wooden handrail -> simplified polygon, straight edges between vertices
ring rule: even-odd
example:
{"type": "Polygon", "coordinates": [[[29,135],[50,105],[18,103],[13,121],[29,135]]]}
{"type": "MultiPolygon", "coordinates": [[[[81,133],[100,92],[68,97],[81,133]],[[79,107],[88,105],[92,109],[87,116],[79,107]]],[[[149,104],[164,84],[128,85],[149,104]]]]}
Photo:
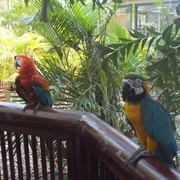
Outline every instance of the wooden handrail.
{"type": "MultiPolygon", "coordinates": [[[[50,137],[51,138],[57,137],[60,132],[63,140],[63,133],[64,137],[68,137],[68,134],[72,136],[76,139],[80,137],[76,142],[76,145],[73,147],[76,152],[77,156],[75,157],[76,161],[81,157],[83,160],[83,152],[84,152],[83,148],[87,145],[92,153],[98,158],[98,161],[103,162],[106,167],[115,175],[116,179],[161,179],[174,179],[172,180],[180,179],[180,173],[175,169],[161,162],[156,158],[149,158],[141,159],[135,167],[130,166],[126,167],[125,163],[130,155],[134,153],[138,147],[138,146],[125,136],[94,115],[90,113],[57,109],[47,109],[43,108],[38,111],[37,115],[33,115],[33,109],[27,110],[24,114],[22,111],[24,105],[12,103],[8,103],[0,102],[0,131],[14,131],[23,134],[30,134],[34,136],[38,136],[46,138],[50,137]]],[[[78,176],[80,177],[81,171],[76,167],[74,168],[79,172],[78,176]]],[[[74,178],[79,180],[84,178],[83,174],[80,178],[74,178]]],[[[89,166],[91,165],[86,163],[90,161],[85,161],[86,165],[89,166]]],[[[90,177],[85,179],[95,180],[90,177]]],[[[84,164],[82,159],[80,163],[84,164]]]]}

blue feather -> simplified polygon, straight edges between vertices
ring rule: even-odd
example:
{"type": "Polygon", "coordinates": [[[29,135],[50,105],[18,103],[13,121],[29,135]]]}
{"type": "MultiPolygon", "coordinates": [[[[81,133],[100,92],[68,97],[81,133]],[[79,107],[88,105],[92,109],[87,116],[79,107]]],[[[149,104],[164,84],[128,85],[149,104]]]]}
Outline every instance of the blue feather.
{"type": "Polygon", "coordinates": [[[40,104],[41,104],[46,107],[52,107],[52,101],[48,91],[47,91],[43,88],[40,86],[33,86],[35,92],[40,102],[40,104]]]}
{"type": "Polygon", "coordinates": [[[154,140],[159,143],[160,148],[158,152],[160,158],[167,162],[168,161],[174,161],[171,159],[175,156],[177,156],[177,146],[176,141],[174,135],[175,128],[173,123],[169,115],[161,105],[150,97],[151,96],[148,96],[144,98],[141,103],[142,107],[142,115],[144,124],[147,131],[150,137],[154,140]]]}

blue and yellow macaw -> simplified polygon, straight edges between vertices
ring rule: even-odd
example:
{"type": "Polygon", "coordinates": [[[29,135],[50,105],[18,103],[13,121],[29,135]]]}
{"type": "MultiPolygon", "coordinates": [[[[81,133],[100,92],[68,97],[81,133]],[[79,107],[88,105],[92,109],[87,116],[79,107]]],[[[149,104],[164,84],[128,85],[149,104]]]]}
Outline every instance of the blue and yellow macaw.
{"type": "Polygon", "coordinates": [[[159,103],[152,99],[152,98],[149,94],[148,84],[143,76],[137,73],[130,73],[125,76],[123,80],[122,95],[123,99],[125,102],[125,110],[128,121],[133,128],[136,134],[138,139],[141,146],[128,160],[127,165],[134,164],[141,158],[151,156],[156,156],[165,162],[173,166],[174,164],[173,158],[177,156],[177,146],[176,141],[174,135],[175,127],[169,115],[165,110],[159,103]]]}

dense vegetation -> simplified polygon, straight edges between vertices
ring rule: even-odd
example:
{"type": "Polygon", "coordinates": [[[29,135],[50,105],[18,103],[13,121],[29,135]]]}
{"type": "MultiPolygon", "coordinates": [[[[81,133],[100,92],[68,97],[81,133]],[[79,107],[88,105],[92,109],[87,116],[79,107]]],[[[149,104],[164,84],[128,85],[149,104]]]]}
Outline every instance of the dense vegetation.
{"type": "Polygon", "coordinates": [[[40,71],[48,80],[51,86],[52,97],[54,106],[62,108],[89,111],[95,114],[116,128],[121,129],[124,133],[127,129],[124,116],[123,103],[121,97],[121,82],[125,73],[132,71],[140,72],[148,78],[152,87],[152,93],[154,89],[160,88],[160,102],[170,111],[173,116],[178,115],[180,111],[179,106],[179,88],[180,84],[179,61],[179,48],[180,44],[179,37],[179,19],[177,19],[161,33],[155,31],[147,27],[147,31],[149,31],[149,37],[134,30],[130,33],[112,18],[122,1],[114,1],[111,7],[107,6],[104,0],[102,4],[95,0],[91,3],[84,5],[84,1],[77,2],[73,1],[65,1],[62,3],[56,0],[35,0],[17,1],[13,0],[11,9],[4,15],[2,10],[1,34],[2,74],[0,79],[4,81],[8,79],[14,72],[12,56],[15,54],[26,54],[33,57],[40,71]],[[3,32],[9,35],[4,38],[3,32]]]}

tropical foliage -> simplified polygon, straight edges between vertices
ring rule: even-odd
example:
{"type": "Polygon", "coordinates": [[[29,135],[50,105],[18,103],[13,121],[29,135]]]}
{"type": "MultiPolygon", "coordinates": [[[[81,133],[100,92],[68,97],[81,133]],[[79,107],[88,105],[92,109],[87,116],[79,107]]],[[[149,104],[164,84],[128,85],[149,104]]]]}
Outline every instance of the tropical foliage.
{"type": "MultiPolygon", "coordinates": [[[[48,40],[53,47],[49,49],[49,53],[40,60],[36,61],[36,63],[41,72],[50,82],[52,91],[52,96],[54,101],[54,105],[69,109],[73,109],[93,112],[102,119],[115,126],[119,126],[118,122],[122,115],[122,108],[120,104],[120,90],[121,78],[123,74],[121,70],[119,70],[110,62],[105,62],[100,56],[100,52],[96,45],[97,40],[102,42],[109,41],[109,39],[105,39],[106,31],[106,27],[113,14],[100,24],[99,18],[103,14],[102,10],[96,10],[92,11],[92,5],[83,6],[81,3],[74,3],[74,5],[70,7],[67,5],[65,9],[62,4],[58,3],[56,6],[56,13],[52,13],[49,17],[49,21],[47,22],[32,21],[30,25],[40,34],[48,40]]],[[[122,32],[128,34],[123,28],[122,32]]],[[[113,39],[117,41],[117,37],[113,39]]]]}

